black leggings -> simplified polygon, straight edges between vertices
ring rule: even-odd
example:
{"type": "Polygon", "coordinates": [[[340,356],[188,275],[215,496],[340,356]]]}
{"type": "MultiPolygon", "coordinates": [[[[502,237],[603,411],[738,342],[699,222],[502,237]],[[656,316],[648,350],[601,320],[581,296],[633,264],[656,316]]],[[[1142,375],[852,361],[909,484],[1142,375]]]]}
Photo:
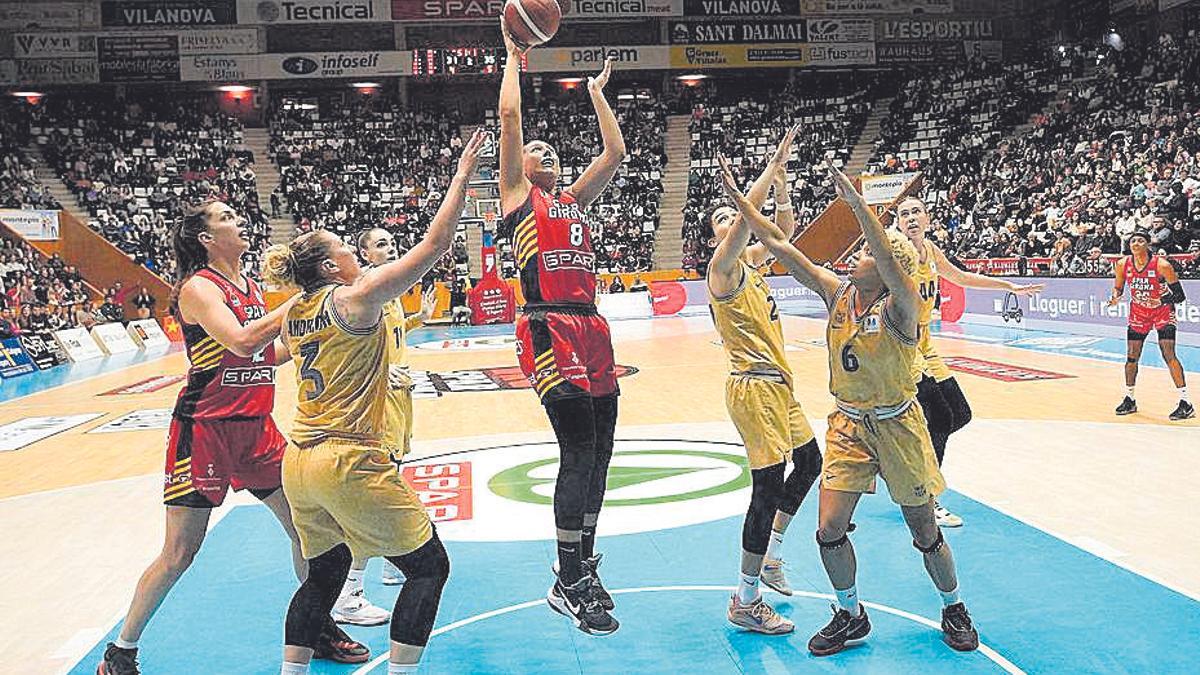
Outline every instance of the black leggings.
{"type": "Polygon", "coordinates": [[[971,408],[956,380],[952,377],[939,382],[925,374],[918,384],[917,400],[921,404],[928,427],[938,464],[942,464],[948,439],[951,434],[964,427],[972,418],[971,408]]]}
{"type": "Polygon", "coordinates": [[[776,511],[782,511],[794,516],[807,493],[820,474],[821,459],[816,440],[815,439],[793,451],[793,471],[785,478],[786,462],[751,471],[752,481],[751,501],[743,524],[742,544],[744,551],[759,555],[765,554],[768,546],[776,511]]]}
{"type": "Polygon", "coordinates": [[[600,398],[572,397],[548,403],[545,407],[560,447],[560,466],[553,499],[556,527],[561,530],[574,531],[582,530],[584,513],[598,513],[604,498],[608,468],[611,460],[618,406],[616,394],[600,398]]]}

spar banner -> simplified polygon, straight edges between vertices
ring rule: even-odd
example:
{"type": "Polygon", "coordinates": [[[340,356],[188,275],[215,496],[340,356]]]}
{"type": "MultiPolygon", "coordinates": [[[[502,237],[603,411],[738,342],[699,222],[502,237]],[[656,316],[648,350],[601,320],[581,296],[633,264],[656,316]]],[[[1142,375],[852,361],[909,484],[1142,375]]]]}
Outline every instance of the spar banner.
{"type": "Polygon", "coordinates": [[[869,19],[818,18],[805,19],[807,26],[807,37],[809,42],[816,43],[870,42],[875,40],[875,22],[869,19]]]}
{"type": "Polygon", "coordinates": [[[0,213],[0,222],[30,241],[54,241],[59,239],[59,210],[25,210],[3,209],[0,213]]]}
{"type": "MultiPolygon", "coordinates": [[[[463,19],[483,19],[499,17],[505,4],[504,0],[391,0],[391,18],[396,21],[439,21],[463,19]]],[[[683,16],[685,0],[560,0],[560,4],[569,7],[563,14],[566,19],[594,18],[598,19],[683,16]]]]}
{"type": "Polygon", "coordinates": [[[881,65],[930,65],[944,63],[952,63],[960,61],[964,58],[963,42],[957,41],[929,41],[919,42],[876,42],[876,54],[877,62],[881,65]]]}
{"type": "Polygon", "coordinates": [[[817,14],[867,15],[890,14],[948,14],[954,12],[954,0],[802,0],[802,14],[817,14]]]}
{"type": "Polygon", "coordinates": [[[390,0],[237,0],[237,17],[240,24],[319,24],[354,22],[386,22],[391,20],[390,0]]]}
{"type": "Polygon", "coordinates": [[[141,35],[127,35],[108,37],[100,37],[97,41],[97,47],[101,82],[113,82],[180,81],[179,41],[177,35],[160,35],[148,33],[141,35]]]}
{"type": "MultiPolygon", "coordinates": [[[[1015,298],[1026,320],[1033,319],[1061,323],[1065,326],[1082,323],[1121,327],[1128,325],[1129,309],[1129,293],[1125,294],[1116,306],[1108,307],[1106,303],[1112,292],[1113,284],[1112,278],[1051,278],[1007,277],[1011,281],[1019,284],[1042,283],[1047,284],[1042,292],[1026,297],[1015,298]]],[[[1200,280],[1183,280],[1183,284],[1188,300],[1176,306],[1176,319],[1179,332],[1200,334],[1200,305],[1197,300],[1200,296],[1200,280]]],[[[1003,293],[973,291],[969,289],[966,294],[965,310],[967,314],[999,316],[1005,307],[1006,297],[1003,293]]],[[[1007,299],[1009,305],[1014,301],[1007,299]]]]}
{"type": "Polygon", "coordinates": [[[398,76],[412,74],[412,51],[367,51],[362,52],[318,52],[295,54],[265,54],[259,56],[261,77],[272,79],[317,78],[342,78],[376,76],[398,76]]]}
{"type": "Polygon", "coordinates": [[[800,14],[800,0],[684,0],[684,14],[691,16],[795,16],[800,14]]]}
{"type": "Polygon", "coordinates": [[[0,378],[7,379],[29,374],[38,369],[23,348],[19,339],[14,337],[0,340],[0,378]]]}
{"type": "Polygon", "coordinates": [[[43,333],[22,335],[19,339],[24,350],[39,370],[46,370],[69,362],[69,357],[50,332],[43,333]]]}
{"type": "Polygon", "coordinates": [[[48,85],[67,84],[90,84],[99,82],[99,71],[97,58],[84,58],[68,59],[50,58],[48,59],[21,59],[16,61],[15,79],[18,84],[44,84],[48,85]]]}
{"type": "Polygon", "coordinates": [[[807,23],[801,19],[762,20],[744,19],[725,19],[727,20],[687,21],[674,21],[670,23],[669,34],[671,43],[680,44],[719,44],[807,42],[807,23]]]}
{"type": "Polygon", "coordinates": [[[879,20],[876,32],[878,39],[882,41],[917,41],[940,40],[991,40],[997,35],[991,18],[964,18],[952,19],[946,18],[924,19],[889,19],[879,20]]]}
{"type": "Polygon", "coordinates": [[[237,11],[236,0],[100,0],[101,26],[108,27],[208,26],[213,25],[232,25],[237,23],[237,11]]]}
{"type": "Polygon", "coordinates": [[[468,291],[468,304],[472,312],[471,319],[472,325],[482,325],[515,322],[516,303],[515,294],[511,286],[498,275],[497,255],[491,232],[484,232],[481,250],[481,260],[484,268],[481,280],[477,285],[468,291]]]}
{"type": "Polygon", "coordinates": [[[541,47],[528,52],[526,68],[528,72],[588,72],[602,68],[606,59],[611,58],[615,68],[623,70],[658,69],[666,69],[671,67],[671,47],[661,46],[612,46],[565,48],[541,47]]]}

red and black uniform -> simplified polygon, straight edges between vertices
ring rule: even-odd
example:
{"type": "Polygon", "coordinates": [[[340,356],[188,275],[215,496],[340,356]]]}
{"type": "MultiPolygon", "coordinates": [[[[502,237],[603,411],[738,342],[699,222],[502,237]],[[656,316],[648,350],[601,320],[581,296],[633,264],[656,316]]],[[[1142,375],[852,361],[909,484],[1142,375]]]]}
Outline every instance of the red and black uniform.
{"type": "MultiPolygon", "coordinates": [[[[185,386],[178,396],[170,428],[164,487],[164,502],[177,506],[206,507],[221,505],[231,484],[235,490],[250,489],[258,496],[265,497],[281,486],[281,465],[286,442],[271,418],[275,394],[274,373],[276,357],[272,344],[248,358],[238,356],[221,345],[200,326],[186,323],[179,315],[190,365],[185,386]]],[[[261,289],[253,280],[244,277],[245,291],[215,271],[205,268],[195,274],[216,284],[224,293],[225,303],[243,325],[267,314],[261,289]]]]}
{"type": "Polygon", "coordinates": [[[526,304],[516,326],[517,348],[520,367],[544,403],[576,396],[600,397],[618,393],[610,331],[607,322],[597,311],[595,304],[596,281],[595,258],[591,243],[590,229],[574,196],[567,192],[551,194],[533,185],[526,201],[503,219],[500,233],[512,242],[526,304]]]}
{"type": "Polygon", "coordinates": [[[1157,331],[1160,339],[1174,340],[1176,336],[1176,321],[1174,305],[1160,303],[1168,284],[1158,271],[1159,257],[1151,255],[1144,268],[1138,269],[1132,255],[1125,258],[1124,263],[1125,280],[1130,289],[1131,297],[1128,334],[1130,339],[1142,340],[1153,330],[1157,331]]]}

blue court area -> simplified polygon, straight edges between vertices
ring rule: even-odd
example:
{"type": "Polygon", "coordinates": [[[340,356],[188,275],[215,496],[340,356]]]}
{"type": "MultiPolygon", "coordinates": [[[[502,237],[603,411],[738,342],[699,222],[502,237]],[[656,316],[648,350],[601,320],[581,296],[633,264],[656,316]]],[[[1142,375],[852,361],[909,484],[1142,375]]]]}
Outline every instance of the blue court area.
{"type": "Polygon", "coordinates": [[[182,344],[174,344],[169,347],[123,353],[85,361],[58,366],[45,371],[37,371],[17,378],[0,380],[0,403],[26,396],[67,384],[75,384],[83,380],[121,370],[159,359],[174,352],[183,350],[182,344]]]}
{"type": "MultiPolygon", "coordinates": [[[[740,516],[726,516],[692,525],[600,538],[605,584],[615,592],[620,630],[610,637],[587,637],[544,605],[554,547],[551,541],[447,541],[453,569],[422,670],[432,673],[784,673],[810,671],[882,673],[1045,672],[1126,672],[1193,673],[1200,658],[1200,603],[951,492],[942,501],[965,518],[967,527],[946,533],[958,561],[963,595],[977,623],[985,650],[968,654],[954,653],[939,640],[940,603],[896,509],[885,496],[864,497],[855,519],[860,591],[870,610],[874,630],[865,644],[821,660],[806,653],[807,638],[829,619],[829,589],[812,536],[816,515],[815,494],[806,501],[783,547],[796,597],[767,596],[798,625],[791,636],[770,637],[742,632],[725,621],[726,604],[738,571],[740,516]]],[[[142,640],[141,661],[147,673],[278,673],[285,608],[295,586],[285,536],[264,506],[239,506],[214,528],[193,567],[170,595],[142,640]]],[[[399,590],[379,584],[379,560],[372,560],[367,575],[367,596],[389,607],[399,590]]],[[[374,656],[386,658],[389,632],[383,627],[348,629],[370,645],[374,656]]],[[[384,672],[386,667],[379,658],[368,668],[314,662],[314,673],[384,672]]],[[[71,672],[92,673],[104,644],[115,636],[116,626],[71,672]]],[[[542,506],[538,517],[551,521],[551,507],[542,506]]],[[[699,507],[676,503],[662,508],[686,509],[699,507]]],[[[748,501],[747,488],[733,494],[748,501]]]]}

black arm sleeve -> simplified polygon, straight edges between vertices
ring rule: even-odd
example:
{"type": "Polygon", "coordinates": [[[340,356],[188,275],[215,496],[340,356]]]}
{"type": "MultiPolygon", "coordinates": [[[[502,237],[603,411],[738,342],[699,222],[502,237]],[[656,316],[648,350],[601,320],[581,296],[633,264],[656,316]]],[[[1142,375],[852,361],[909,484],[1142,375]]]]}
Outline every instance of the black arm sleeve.
{"type": "Polygon", "coordinates": [[[1168,285],[1169,294],[1163,294],[1161,299],[1164,304],[1176,305],[1182,303],[1186,298],[1181,281],[1177,281],[1168,285]]]}

